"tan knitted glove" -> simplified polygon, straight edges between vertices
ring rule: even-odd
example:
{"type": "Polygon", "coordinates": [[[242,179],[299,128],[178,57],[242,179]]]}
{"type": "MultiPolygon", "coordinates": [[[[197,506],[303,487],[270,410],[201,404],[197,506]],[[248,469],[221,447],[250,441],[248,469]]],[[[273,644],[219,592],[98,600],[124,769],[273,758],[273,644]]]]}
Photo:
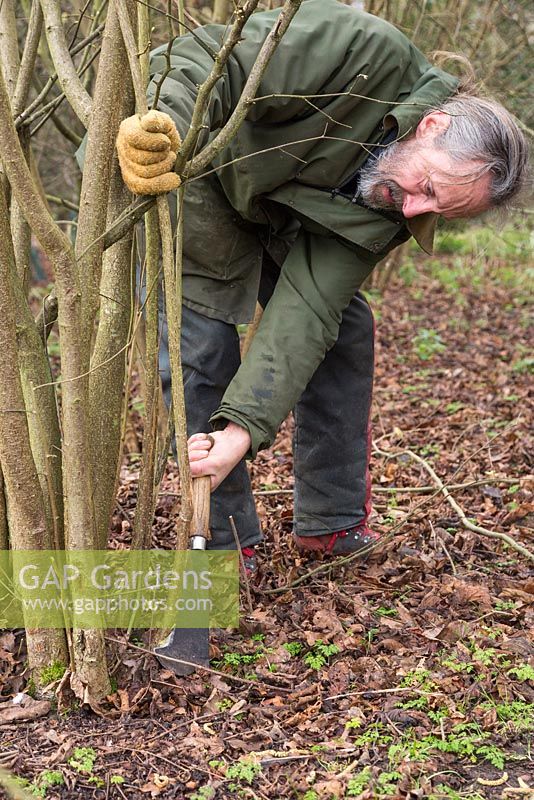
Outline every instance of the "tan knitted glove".
{"type": "Polygon", "coordinates": [[[141,117],[134,115],[122,121],[116,141],[118,157],[123,179],[131,192],[140,195],[157,195],[176,189],[181,183],[180,177],[172,170],[181,141],[173,121],[170,116],[162,112],[152,110],[141,117]]]}

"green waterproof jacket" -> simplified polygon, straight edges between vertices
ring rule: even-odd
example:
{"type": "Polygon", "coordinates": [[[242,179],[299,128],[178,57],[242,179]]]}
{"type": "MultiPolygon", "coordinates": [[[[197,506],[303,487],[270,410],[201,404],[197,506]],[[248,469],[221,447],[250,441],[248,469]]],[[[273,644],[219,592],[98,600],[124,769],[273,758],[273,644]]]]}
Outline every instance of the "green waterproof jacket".
{"type": "MultiPolygon", "coordinates": [[[[405,224],[405,220],[367,209],[332,191],[347,181],[391,128],[396,126],[398,138],[412,133],[426,110],[443,102],[457,87],[457,79],[429,64],[420,51],[398,30],[385,21],[333,0],[305,0],[277,49],[263,77],[255,101],[236,136],[213,163],[218,180],[212,176],[191,182],[186,188],[184,302],[202,313],[233,323],[251,320],[260,276],[262,247],[272,247],[272,256],[282,265],[280,277],[251,347],[211,421],[217,427],[231,419],[249,430],[252,440],[251,455],[271,444],[281,423],[336,340],[343,310],[372,269],[393,247],[413,235],[426,252],[431,252],[435,215],[422,215],[405,224]]],[[[170,58],[172,68],[162,84],[158,108],[172,115],[182,136],[187,130],[198,88],[208,75],[226,31],[225,26],[209,25],[195,31],[206,47],[189,34],[174,41],[170,58]]],[[[275,23],[280,10],[253,14],[210,98],[202,147],[231,115],[263,41],[275,23]]],[[[149,99],[166,68],[165,46],[153,52],[149,99]]]]}

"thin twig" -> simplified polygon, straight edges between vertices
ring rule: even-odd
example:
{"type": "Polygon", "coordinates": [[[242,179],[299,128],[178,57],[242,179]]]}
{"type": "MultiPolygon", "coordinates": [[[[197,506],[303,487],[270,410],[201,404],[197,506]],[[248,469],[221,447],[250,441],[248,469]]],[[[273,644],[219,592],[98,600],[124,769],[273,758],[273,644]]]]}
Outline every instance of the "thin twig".
{"type": "MultiPolygon", "coordinates": [[[[519,478],[507,478],[490,477],[483,479],[463,483],[447,485],[450,490],[458,490],[497,483],[514,485],[518,483],[519,478]]],[[[373,494],[378,493],[390,493],[394,494],[398,493],[425,494],[429,494],[435,492],[435,486],[428,485],[419,487],[394,486],[390,487],[373,487],[373,494]]],[[[293,493],[294,489],[259,490],[252,492],[256,496],[273,496],[281,494],[289,494],[293,493]]]]}
{"type": "MultiPolygon", "coordinates": [[[[285,0],[275,24],[264,40],[254,63],[250,71],[239,99],[228,120],[222,129],[208,145],[196,156],[192,159],[190,167],[192,174],[196,174],[210,164],[215,156],[230,142],[245,119],[265,71],[280,41],[300,7],[302,0],[285,0]]],[[[177,163],[177,170],[181,171],[177,163]]]]}
{"type": "MultiPolygon", "coordinates": [[[[258,5],[258,0],[245,0],[230,29],[228,37],[223,43],[214,63],[210,73],[199,88],[188,131],[180,149],[176,163],[175,168],[179,175],[183,173],[185,164],[195,150],[204,122],[205,113],[210,100],[212,91],[222,75],[226,65],[236,45],[240,39],[245,24],[258,5]]],[[[227,131],[231,118],[222,130],[227,131]]]]}
{"type": "MultiPolygon", "coordinates": [[[[29,124],[29,117],[32,113],[44,100],[53,86],[57,79],[57,73],[53,73],[49,78],[39,94],[31,103],[31,104],[18,115],[15,120],[15,126],[17,129],[24,124],[29,124]]],[[[80,42],[70,51],[72,56],[76,54],[86,47],[100,35],[106,26],[102,24],[93,31],[90,35],[80,42]]]]}
{"type": "Polygon", "coordinates": [[[44,17],[46,34],[49,50],[63,91],[67,97],[71,107],[86,129],[88,128],[91,117],[92,98],[83,85],[78,74],[67,45],[62,19],[62,13],[60,4],[58,0],[41,0],[41,5],[44,17]]]}
{"type": "Polygon", "coordinates": [[[457,571],[456,566],[442,538],[436,534],[434,526],[431,519],[430,521],[430,526],[433,534],[437,542],[439,542],[447,557],[451,566],[452,571],[455,576],[457,575],[457,571]]]}
{"type": "Polygon", "coordinates": [[[239,555],[239,558],[244,581],[247,599],[247,606],[250,613],[253,611],[253,606],[248,577],[245,566],[241,545],[233,516],[229,514],[229,521],[239,555]]]}
{"type": "MultiPolygon", "coordinates": [[[[36,112],[31,118],[26,121],[28,125],[32,120],[44,115],[44,117],[31,131],[30,136],[34,136],[55,112],[62,103],[66,96],[64,92],[55,99],[42,108],[39,112],[36,112]]],[[[97,48],[85,65],[80,70],[80,77],[87,71],[95,60],[100,55],[101,49],[97,48]]]]}
{"type": "Polygon", "coordinates": [[[355,696],[365,696],[369,695],[374,696],[392,693],[392,694],[408,692],[408,693],[421,695],[427,697],[432,696],[436,696],[440,693],[434,693],[413,687],[392,687],[394,688],[378,689],[370,689],[344,693],[330,696],[323,698],[323,702],[355,696]]]}
{"type": "Polygon", "coordinates": [[[457,514],[464,528],[483,535],[503,541],[510,547],[525,556],[530,560],[534,561],[534,554],[530,550],[514,540],[512,537],[505,533],[490,530],[474,523],[470,521],[463,510],[450,494],[447,487],[426,460],[412,451],[408,449],[394,454],[388,453],[384,451],[376,451],[383,455],[396,458],[403,455],[407,455],[421,465],[425,469],[432,479],[449,504],[457,514]]]}

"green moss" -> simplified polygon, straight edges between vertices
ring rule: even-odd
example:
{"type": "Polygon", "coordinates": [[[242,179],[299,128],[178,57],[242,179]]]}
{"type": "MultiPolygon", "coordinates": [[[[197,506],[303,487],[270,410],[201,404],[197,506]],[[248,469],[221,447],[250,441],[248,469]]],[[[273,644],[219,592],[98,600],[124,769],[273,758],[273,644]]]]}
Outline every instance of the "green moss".
{"type": "Polygon", "coordinates": [[[59,680],[62,678],[67,668],[65,664],[60,661],[54,661],[54,662],[41,670],[39,677],[39,683],[44,686],[59,680]]]}

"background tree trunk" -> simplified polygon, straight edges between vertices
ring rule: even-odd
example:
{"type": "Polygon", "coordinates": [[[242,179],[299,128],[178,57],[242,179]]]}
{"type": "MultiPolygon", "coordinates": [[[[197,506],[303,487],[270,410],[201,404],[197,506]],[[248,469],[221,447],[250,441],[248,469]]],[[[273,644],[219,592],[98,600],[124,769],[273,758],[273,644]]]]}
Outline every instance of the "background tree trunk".
{"type": "Polygon", "coordinates": [[[223,24],[227,22],[230,16],[231,10],[231,0],[213,0],[213,13],[212,20],[214,23],[223,24]]]}

